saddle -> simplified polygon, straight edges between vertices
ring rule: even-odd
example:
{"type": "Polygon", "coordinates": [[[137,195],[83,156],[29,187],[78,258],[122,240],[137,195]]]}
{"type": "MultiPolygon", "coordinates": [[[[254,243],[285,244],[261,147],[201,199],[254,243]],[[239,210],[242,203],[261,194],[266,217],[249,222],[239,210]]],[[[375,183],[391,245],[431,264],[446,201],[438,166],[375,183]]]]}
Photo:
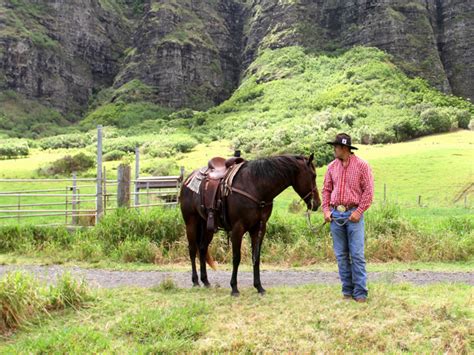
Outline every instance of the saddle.
{"type": "Polygon", "coordinates": [[[208,163],[207,169],[204,173],[205,177],[200,189],[201,197],[201,206],[204,211],[204,215],[207,220],[206,230],[216,232],[218,223],[216,222],[217,216],[225,229],[227,227],[225,205],[225,200],[226,194],[225,192],[227,183],[231,185],[233,177],[237,172],[241,165],[245,160],[240,157],[234,157],[227,159],[220,157],[213,157],[208,163]]]}

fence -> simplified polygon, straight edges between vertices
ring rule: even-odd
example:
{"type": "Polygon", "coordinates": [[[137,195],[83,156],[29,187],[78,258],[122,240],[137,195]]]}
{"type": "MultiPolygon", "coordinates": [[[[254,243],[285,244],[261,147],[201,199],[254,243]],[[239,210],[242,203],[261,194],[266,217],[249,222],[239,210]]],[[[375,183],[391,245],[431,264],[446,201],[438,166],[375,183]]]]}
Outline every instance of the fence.
{"type": "Polygon", "coordinates": [[[437,186],[435,187],[414,187],[407,190],[407,187],[403,187],[391,186],[385,183],[375,190],[374,202],[383,203],[390,202],[403,207],[412,208],[457,208],[472,209],[474,206],[474,183],[463,185],[437,186]]]}
{"type": "MultiPolygon", "coordinates": [[[[119,207],[140,208],[150,208],[156,206],[176,205],[179,191],[184,175],[183,167],[178,176],[140,177],[140,153],[137,147],[135,154],[135,179],[131,179],[131,167],[124,165],[119,166],[117,180],[107,179],[107,172],[102,163],[102,127],[98,126],[97,135],[97,169],[96,176],[91,178],[79,178],[74,173],[71,178],[55,179],[0,179],[0,225],[7,222],[18,223],[26,220],[36,224],[47,225],[58,224],[71,226],[94,225],[102,216],[119,207]]],[[[464,186],[438,186],[429,188],[425,187],[413,191],[416,187],[410,188],[404,187],[387,184],[376,184],[375,203],[392,202],[404,207],[413,208],[450,208],[455,207],[469,209],[473,209],[474,182],[464,186]]]]}
{"type": "Polygon", "coordinates": [[[16,224],[27,220],[36,225],[58,225],[77,226],[94,225],[104,214],[120,207],[139,208],[149,208],[155,206],[176,205],[179,191],[184,174],[183,167],[179,176],[139,177],[139,152],[136,156],[136,179],[132,180],[130,176],[130,165],[119,165],[117,180],[107,179],[107,172],[102,163],[102,127],[98,125],[97,154],[97,172],[95,178],[78,178],[74,172],[71,178],[53,179],[0,179],[0,224],[10,221],[16,224]],[[134,184],[135,188],[131,193],[131,184],[134,184]],[[130,203],[132,197],[134,203],[130,203]]]}

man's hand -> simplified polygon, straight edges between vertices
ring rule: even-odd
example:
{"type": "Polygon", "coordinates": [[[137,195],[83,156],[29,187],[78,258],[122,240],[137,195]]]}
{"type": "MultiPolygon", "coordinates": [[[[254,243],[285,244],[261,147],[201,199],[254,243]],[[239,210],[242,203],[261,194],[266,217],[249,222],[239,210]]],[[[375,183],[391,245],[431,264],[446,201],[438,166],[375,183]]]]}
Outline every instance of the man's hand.
{"type": "Polygon", "coordinates": [[[329,221],[330,223],[332,219],[331,215],[331,211],[326,211],[328,212],[324,212],[324,218],[325,222],[329,223],[329,221]]]}
{"type": "Polygon", "coordinates": [[[350,221],[354,223],[358,223],[360,221],[361,217],[361,216],[358,212],[354,211],[349,218],[349,222],[350,221]]]}

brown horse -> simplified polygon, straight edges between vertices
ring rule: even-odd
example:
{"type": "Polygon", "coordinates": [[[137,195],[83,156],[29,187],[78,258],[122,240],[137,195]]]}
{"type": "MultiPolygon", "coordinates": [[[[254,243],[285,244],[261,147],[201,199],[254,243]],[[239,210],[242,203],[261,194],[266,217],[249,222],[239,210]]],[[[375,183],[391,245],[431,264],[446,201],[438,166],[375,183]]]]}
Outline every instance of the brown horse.
{"type": "MultiPolygon", "coordinates": [[[[237,273],[241,258],[241,246],[243,235],[248,231],[251,238],[254,279],[254,286],[261,295],[265,293],[260,280],[260,252],[263,239],[266,229],[266,224],[272,212],[272,203],[275,197],[291,185],[306,204],[308,209],[315,211],[321,204],[316,184],[316,172],[313,163],[313,153],[310,157],[283,155],[244,162],[233,181],[230,195],[226,198],[227,216],[233,255],[233,268],[231,282],[232,296],[239,296],[237,285],[237,273]]],[[[195,260],[198,251],[199,251],[201,280],[206,287],[210,286],[207,275],[206,266],[206,261],[213,267],[213,262],[208,252],[208,247],[213,237],[213,232],[206,229],[206,222],[203,216],[200,196],[191,190],[184,184],[181,190],[180,199],[180,204],[183,217],[186,224],[186,231],[189,244],[189,253],[192,265],[192,281],[194,286],[199,286],[195,260]]]]}

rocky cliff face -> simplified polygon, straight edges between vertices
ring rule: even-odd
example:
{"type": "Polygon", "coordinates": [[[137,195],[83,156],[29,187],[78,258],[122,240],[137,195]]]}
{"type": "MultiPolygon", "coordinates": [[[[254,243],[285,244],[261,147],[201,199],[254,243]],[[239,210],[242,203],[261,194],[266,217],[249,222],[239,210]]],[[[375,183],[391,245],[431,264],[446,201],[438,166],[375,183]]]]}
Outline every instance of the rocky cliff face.
{"type": "Polygon", "coordinates": [[[226,99],[237,86],[245,69],[255,58],[260,49],[281,47],[291,45],[302,45],[313,51],[333,51],[357,45],[375,46],[392,54],[395,63],[411,75],[423,77],[443,91],[474,99],[474,2],[467,0],[217,0],[41,0],[5,0],[0,6],[0,89],[13,91],[51,106],[66,115],[81,115],[87,108],[92,94],[111,85],[116,89],[135,78],[154,88],[154,102],[174,108],[187,107],[205,109],[226,99]]]}
{"type": "Polygon", "coordinates": [[[101,87],[111,85],[115,76],[119,70],[119,59],[130,40],[131,27],[124,14],[113,8],[104,8],[98,0],[73,0],[11,1],[7,0],[0,8],[0,88],[13,90],[29,98],[35,98],[56,108],[64,114],[81,114],[87,106],[90,95],[101,87]]]}
{"type": "Polygon", "coordinates": [[[174,107],[189,106],[204,109],[214,105],[228,98],[238,83],[240,71],[240,57],[242,42],[243,9],[235,1],[229,0],[215,1],[211,0],[199,1],[185,0],[179,1],[159,0],[146,4],[146,13],[133,37],[133,45],[115,82],[116,88],[133,79],[138,79],[148,85],[155,87],[157,91],[157,102],[163,105],[174,107]]]}
{"type": "Polygon", "coordinates": [[[254,0],[251,6],[250,24],[246,33],[248,40],[243,55],[245,66],[252,61],[258,49],[264,47],[273,48],[295,43],[317,51],[329,51],[357,45],[375,46],[392,54],[396,63],[410,75],[423,77],[442,91],[474,99],[474,62],[472,58],[474,45],[474,1],[451,0],[446,1],[436,0],[312,0],[288,1],[254,0]]]}

